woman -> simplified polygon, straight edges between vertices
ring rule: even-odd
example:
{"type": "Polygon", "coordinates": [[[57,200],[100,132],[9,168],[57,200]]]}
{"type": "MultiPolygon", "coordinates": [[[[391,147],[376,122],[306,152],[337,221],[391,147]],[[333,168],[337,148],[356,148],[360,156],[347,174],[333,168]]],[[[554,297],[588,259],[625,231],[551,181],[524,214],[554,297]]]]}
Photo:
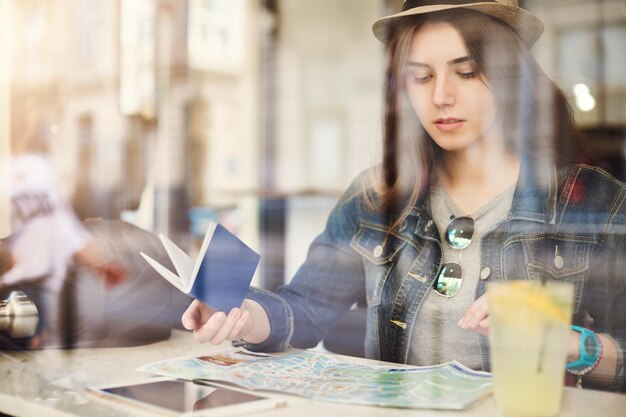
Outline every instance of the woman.
{"type": "Polygon", "coordinates": [[[626,221],[625,186],[602,170],[572,162],[581,155],[574,123],[564,96],[534,63],[528,49],[544,30],[540,21],[511,0],[475,1],[405,1],[402,12],[376,21],[373,33],[388,46],[385,98],[383,164],[356,179],[330,215],[325,231],[312,244],[307,259],[290,284],[273,293],[252,289],[242,307],[226,314],[194,301],[183,317],[183,323],[202,342],[218,343],[243,338],[251,349],[268,350],[314,346],[351,305],[364,295],[368,305],[365,356],[388,361],[426,365],[455,359],[475,369],[489,369],[488,345],[489,307],[484,293],[487,281],[547,278],[573,282],[576,287],[576,330],[572,329],[568,358],[570,371],[596,386],[624,390],[623,355],[626,338],[626,306],[618,301],[626,289],[621,274],[626,257],[619,250],[626,242],[620,228],[626,221]]]}

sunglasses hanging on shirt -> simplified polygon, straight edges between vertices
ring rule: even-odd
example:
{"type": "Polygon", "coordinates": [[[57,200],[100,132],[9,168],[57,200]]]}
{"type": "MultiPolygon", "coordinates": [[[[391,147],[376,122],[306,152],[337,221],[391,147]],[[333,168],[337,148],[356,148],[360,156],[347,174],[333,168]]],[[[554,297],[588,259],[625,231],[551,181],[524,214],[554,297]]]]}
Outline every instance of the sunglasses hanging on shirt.
{"type": "MultiPolygon", "coordinates": [[[[462,250],[468,247],[471,243],[474,232],[474,221],[471,217],[465,216],[452,219],[446,229],[445,236],[446,242],[454,249],[462,250]]],[[[437,294],[449,298],[454,296],[458,291],[462,283],[463,277],[462,269],[460,264],[456,262],[448,262],[443,265],[437,278],[434,284],[434,289],[437,294]]]]}

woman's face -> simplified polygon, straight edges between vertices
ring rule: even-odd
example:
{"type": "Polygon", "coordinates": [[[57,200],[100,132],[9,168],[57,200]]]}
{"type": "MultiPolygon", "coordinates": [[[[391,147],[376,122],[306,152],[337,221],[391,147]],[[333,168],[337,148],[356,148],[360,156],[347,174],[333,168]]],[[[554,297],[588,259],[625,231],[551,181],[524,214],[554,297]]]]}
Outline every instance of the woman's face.
{"type": "Polygon", "coordinates": [[[497,120],[495,99],[489,88],[473,70],[463,39],[453,26],[444,22],[424,24],[413,37],[406,66],[405,87],[410,101],[421,124],[437,144],[445,151],[451,152],[468,150],[495,137],[502,137],[502,130],[497,120]]]}

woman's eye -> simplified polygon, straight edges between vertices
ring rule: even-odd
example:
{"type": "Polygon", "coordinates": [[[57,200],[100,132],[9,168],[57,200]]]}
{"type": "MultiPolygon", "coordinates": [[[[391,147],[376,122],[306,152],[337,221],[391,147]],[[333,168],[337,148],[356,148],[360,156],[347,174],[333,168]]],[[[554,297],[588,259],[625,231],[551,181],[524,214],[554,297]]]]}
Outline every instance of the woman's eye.
{"type": "Polygon", "coordinates": [[[475,78],[476,75],[474,71],[459,71],[458,74],[461,78],[468,79],[475,78]]]}
{"type": "Polygon", "coordinates": [[[418,83],[424,83],[428,81],[431,77],[430,75],[426,74],[409,74],[409,77],[411,81],[418,83]]]}

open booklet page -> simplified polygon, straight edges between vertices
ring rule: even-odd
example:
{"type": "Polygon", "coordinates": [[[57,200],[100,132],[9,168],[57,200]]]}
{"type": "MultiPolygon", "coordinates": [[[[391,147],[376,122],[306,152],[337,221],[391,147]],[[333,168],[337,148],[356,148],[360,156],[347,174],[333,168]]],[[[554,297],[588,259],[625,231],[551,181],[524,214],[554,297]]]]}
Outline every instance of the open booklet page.
{"type": "Polygon", "coordinates": [[[319,400],[356,404],[403,408],[464,409],[479,399],[491,393],[493,381],[491,374],[470,370],[456,361],[435,366],[421,367],[412,366],[402,367],[357,365],[340,361],[329,354],[307,351],[284,355],[266,355],[239,349],[235,351],[210,356],[174,358],[145,365],[139,368],[140,371],[190,380],[203,379],[229,382],[248,389],[284,392],[319,400]]]}
{"type": "Polygon", "coordinates": [[[234,307],[240,307],[248,290],[261,256],[249,247],[236,236],[218,223],[211,223],[207,231],[199,253],[195,261],[163,234],[159,237],[167,253],[175,268],[177,274],[172,272],[147,254],[140,251],[142,257],[164,278],[181,291],[207,304],[220,311],[228,312],[234,307]]]}

